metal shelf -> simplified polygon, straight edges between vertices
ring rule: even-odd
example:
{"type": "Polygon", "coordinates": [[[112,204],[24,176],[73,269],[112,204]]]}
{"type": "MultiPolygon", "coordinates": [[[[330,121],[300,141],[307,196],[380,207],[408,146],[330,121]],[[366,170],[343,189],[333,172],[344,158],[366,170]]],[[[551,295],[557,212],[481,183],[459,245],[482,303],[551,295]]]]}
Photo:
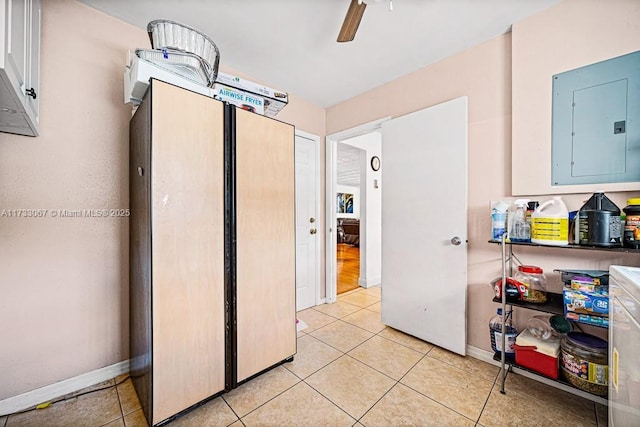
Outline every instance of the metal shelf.
{"type": "MultiPolygon", "coordinates": [[[[526,242],[504,242],[508,245],[518,246],[541,247],[545,248],[568,249],[586,250],[593,251],[621,252],[624,253],[636,253],[640,254],[640,249],[631,248],[623,247],[610,247],[592,246],[571,244],[559,246],[555,245],[548,245],[526,242]]],[[[502,242],[498,240],[488,240],[489,243],[501,244],[502,242]]]]}
{"type": "MultiPolygon", "coordinates": [[[[513,276],[513,260],[515,257],[513,253],[513,246],[528,246],[548,248],[573,249],[596,251],[601,251],[631,253],[640,253],[640,249],[624,248],[609,248],[592,246],[570,245],[563,246],[543,245],[532,243],[510,242],[506,242],[506,236],[503,234],[501,241],[489,240],[489,243],[497,243],[501,245],[502,261],[502,283],[507,283],[507,277],[513,276]]],[[[502,351],[500,356],[497,356],[493,359],[500,361],[501,369],[500,373],[501,379],[501,393],[505,394],[505,383],[508,372],[515,368],[527,373],[532,376],[544,379],[545,381],[559,383],[566,389],[593,400],[598,399],[602,400],[601,397],[585,392],[562,380],[552,380],[536,372],[518,365],[513,361],[507,360],[505,356],[506,352],[502,351]]],[[[523,301],[506,301],[506,292],[503,290],[501,299],[494,298],[493,301],[502,304],[502,310],[505,314],[507,305],[522,307],[534,310],[553,314],[564,315],[564,306],[563,295],[555,293],[548,293],[548,301],[544,304],[535,304],[523,301]]],[[[507,334],[502,334],[502,350],[506,347],[505,338],[507,334]]],[[[503,316],[502,330],[505,330],[505,320],[506,316],[503,316]]]]}
{"type": "MultiPolygon", "coordinates": [[[[559,315],[564,315],[563,298],[562,294],[547,292],[547,302],[543,304],[537,304],[524,301],[517,301],[507,300],[506,304],[525,308],[537,311],[559,315]]],[[[500,304],[502,300],[494,296],[493,301],[500,304]]]]}
{"type": "MultiPolygon", "coordinates": [[[[525,372],[536,377],[544,378],[545,382],[555,383],[563,386],[559,388],[570,389],[572,393],[574,390],[578,392],[578,394],[588,399],[606,406],[607,404],[607,396],[602,396],[591,393],[577,388],[563,378],[562,375],[561,368],[560,370],[558,379],[550,378],[528,368],[517,364],[514,360],[506,359],[504,363],[511,367],[525,372]]],[[[493,360],[500,362],[500,356],[494,353],[493,360]]]]}

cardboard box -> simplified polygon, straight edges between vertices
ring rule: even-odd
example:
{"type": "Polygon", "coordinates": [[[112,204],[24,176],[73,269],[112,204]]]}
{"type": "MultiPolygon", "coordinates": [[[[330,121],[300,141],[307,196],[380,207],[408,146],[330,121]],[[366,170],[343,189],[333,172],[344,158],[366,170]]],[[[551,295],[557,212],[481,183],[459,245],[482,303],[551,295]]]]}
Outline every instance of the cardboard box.
{"type": "Polygon", "coordinates": [[[609,301],[608,286],[599,286],[595,291],[572,289],[565,288],[563,291],[565,317],[568,318],[568,313],[573,313],[593,316],[608,317],[609,313],[609,301]]]}
{"type": "Polygon", "coordinates": [[[149,87],[151,77],[204,95],[213,98],[214,94],[212,88],[201,85],[190,79],[171,72],[143,59],[139,58],[134,54],[129,56],[129,65],[125,67],[124,78],[124,100],[125,104],[130,103],[136,105],[141,103],[149,87]]]}
{"type": "Polygon", "coordinates": [[[273,117],[287,105],[288,101],[288,95],[286,92],[274,89],[239,77],[224,73],[219,72],[216,79],[216,83],[217,83],[249,93],[262,98],[264,102],[264,115],[271,117],[273,117]]]}
{"type": "Polygon", "coordinates": [[[264,107],[264,98],[233,88],[217,83],[215,83],[213,87],[214,95],[215,98],[237,106],[243,109],[254,112],[258,114],[264,115],[265,112],[264,107]]]}
{"type": "Polygon", "coordinates": [[[600,280],[596,278],[576,276],[568,283],[568,287],[573,290],[588,291],[592,292],[597,290],[601,287],[600,280]]]}
{"type": "Polygon", "coordinates": [[[565,318],[571,321],[577,322],[579,323],[588,324],[605,328],[609,326],[609,318],[607,317],[591,315],[575,313],[575,312],[565,312],[565,318]]]}
{"type": "Polygon", "coordinates": [[[584,281],[592,283],[595,286],[607,286],[609,279],[609,272],[606,270],[568,270],[556,269],[553,271],[561,273],[561,279],[565,285],[570,287],[572,280],[584,281]]]}

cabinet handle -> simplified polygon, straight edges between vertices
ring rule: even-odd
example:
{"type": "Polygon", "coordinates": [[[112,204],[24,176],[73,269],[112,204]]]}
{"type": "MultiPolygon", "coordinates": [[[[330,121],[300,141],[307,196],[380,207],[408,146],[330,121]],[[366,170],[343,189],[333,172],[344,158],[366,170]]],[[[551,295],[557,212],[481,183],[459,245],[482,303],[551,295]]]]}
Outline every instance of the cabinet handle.
{"type": "Polygon", "coordinates": [[[31,96],[34,100],[36,99],[37,95],[34,89],[33,88],[29,88],[31,89],[26,90],[26,94],[27,96],[31,96]]]}

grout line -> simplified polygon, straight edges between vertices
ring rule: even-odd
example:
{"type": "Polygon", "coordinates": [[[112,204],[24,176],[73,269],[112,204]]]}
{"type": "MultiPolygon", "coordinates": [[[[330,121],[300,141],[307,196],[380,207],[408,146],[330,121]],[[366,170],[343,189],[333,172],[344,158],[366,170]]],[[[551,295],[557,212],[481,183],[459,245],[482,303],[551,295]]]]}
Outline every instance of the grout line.
{"type": "Polygon", "coordinates": [[[360,422],[377,404],[399,384],[399,380],[394,384],[378,399],[369,407],[357,421],[360,422]]]}
{"type": "MultiPolygon", "coordinates": [[[[358,420],[359,423],[364,417],[368,413],[392,390],[399,384],[401,384],[400,382],[410,371],[414,369],[416,365],[426,357],[426,354],[423,354],[421,358],[417,361],[409,368],[405,374],[400,377],[400,379],[396,380],[395,384],[393,385],[368,409],[365,412],[358,420]]],[[[371,368],[377,371],[378,370],[372,367],[371,368]]],[[[366,366],[370,366],[368,365],[365,363],[366,366]]],[[[380,337],[383,338],[385,337],[380,337]]],[[[363,363],[365,362],[360,362],[363,363]]]]}
{"type": "Polygon", "coordinates": [[[479,424],[481,418],[491,396],[494,388],[495,387],[498,385],[494,383],[490,389],[487,397],[484,403],[476,421],[476,425],[479,424]]]}
{"type": "Polygon", "coordinates": [[[350,414],[336,403],[326,396],[320,391],[318,390],[310,384],[304,380],[301,382],[303,382],[309,387],[316,392],[335,406],[341,411],[343,412],[352,419],[355,420],[354,424],[358,423],[358,419],[357,419],[350,414]]]}
{"type": "MultiPolygon", "coordinates": [[[[431,348],[425,352],[424,353],[421,351],[399,342],[387,337],[380,335],[383,332],[387,329],[394,329],[392,328],[387,326],[386,328],[374,335],[404,347],[417,352],[424,355],[428,354],[433,348],[434,346],[433,344],[427,343],[427,344],[431,345],[431,348]]],[[[426,341],[422,341],[425,342],[426,344],[426,341]]]]}
{"type": "Polygon", "coordinates": [[[226,392],[219,396],[223,399],[222,400],[227,407],[228,407],[236,417],[238,419],[229,424],[230,425],[238,421],[240,421],[243,426],[245,425],[244,422],[242,422],[241,418],[236,411],[232,408],[230,404],[226,401],[225,396],[226,392]]]}
{"type": "MultiPolygon", "coordinates": [[[[294,387],[304,381],[300,380],[298,376],[287,370],[286,371],[290,373],[296,377],[296,379],[299,379],[296,383],[285,389],[266,401],[256,407],[243,416],[244,417],[254,412],[265,405],[283,394],[294,387]]],[[[232,410],[237,417],[241,420],[241,419],[238,415],[233,409],[229,403],[225,400],[225,402],[232,410]]],[[[220,396],[224,398],[225,395],[224,394],[220,396]]],[[[247,384],[249,383],[244,383],[247,384]]]]}
{"type": "Polygon", "coordinates": [[[327,363],[309,374],[304,378],[295,373],[285,366],[283,365],[286,369],[302,381],[303,381],[316,373],[322,369],[329,365],[347,353],[343,353],[335,359],[332,360],[327,363]]]}
{"type": "MultiPolygon", "coordinates": [[[[337,322],[342,322],[350,326],[352,326],[362,330],[368,333],[373,334],[374,337],[376,335],[380,332],[376,333],[375,333],[359,326],[346,321],[341,319],[336,319],[335,321],[328,324],[322,327],[312,331],[309,335],[313,334],[312,333],[324,328],[337,322]]],[[[383,330],[387,328],[386,324],[383,330]]],[[[371,337],[367,338],[370,339],[371,337]]]]}
{"type": "MultiPolygon", "coordinates": [[[[426,353],[422,358],[413,365],[409,371],[402,376],[398,382],[399,383],[413,391],[429,399],[439,405],[447,409],[452,411],[461,416],[473,422],[473,420],[465,415],[456,410],[433,398],[415,389],[407,384],[403,383],[402,381],[418,364],[428,356],[428,354],[435,346],[426,353]]],[[[480,414],[482,414],[482,410],[480,414]]]]}
{"type": "MultiPolygon", "coordinates": [[[[122,416],[123,424],[124,422],[124,416],[125,416],[122,402],[118,388],[117,384],[115,387],[119,405],[120,407],[120,411],[122,416]]],[[[114,380],[114,385],[115,383],[115,378],[114,380]]],[[[137,396],[137,391],[136,394],[137,396]]]]}
{"type": "MultiPolygon", "coordinates": [[[[601,426],[601,424],[600,420],[598,416],[598,406],[597,402],[591,402],[593,403],[596,426],[599,427],[601,426]]],[[[602,423],[602,425],[606,425],[607,424],[602,423]]],[[[608,420],[607,421],[608,423],[608,420]]]]}
{"type": "Polygon", "coordinates": [[[470,422],[474,422],[473,419],[472,419],[456,410],[456,409],[452,408],[437,400],[415,389],[404,383],[400,382],[398,382],[402,385],[430,400],[438,405],[451,411],[470,421],[470,422]]]}
{"type": "Polygon", "coordinates": [[[228,427],[238,422],[240,422],[243,427],[246,427],[246,424],[241,420],[243,419],[238,418],[238,419],[227,425],[227,427],[228,427]]]}

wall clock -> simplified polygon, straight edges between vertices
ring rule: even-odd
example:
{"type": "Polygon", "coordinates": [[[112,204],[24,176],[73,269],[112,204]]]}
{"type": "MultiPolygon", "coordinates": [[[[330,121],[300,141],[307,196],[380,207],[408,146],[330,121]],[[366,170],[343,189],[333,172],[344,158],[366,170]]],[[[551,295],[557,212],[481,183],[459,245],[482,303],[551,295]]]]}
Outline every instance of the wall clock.
{"type": "Polygon", "coordinates": [[[378,156],[373,156],[371,159],[371,167],[374,171],[378,171],[380,168],[380,160],[378,156]]]}

